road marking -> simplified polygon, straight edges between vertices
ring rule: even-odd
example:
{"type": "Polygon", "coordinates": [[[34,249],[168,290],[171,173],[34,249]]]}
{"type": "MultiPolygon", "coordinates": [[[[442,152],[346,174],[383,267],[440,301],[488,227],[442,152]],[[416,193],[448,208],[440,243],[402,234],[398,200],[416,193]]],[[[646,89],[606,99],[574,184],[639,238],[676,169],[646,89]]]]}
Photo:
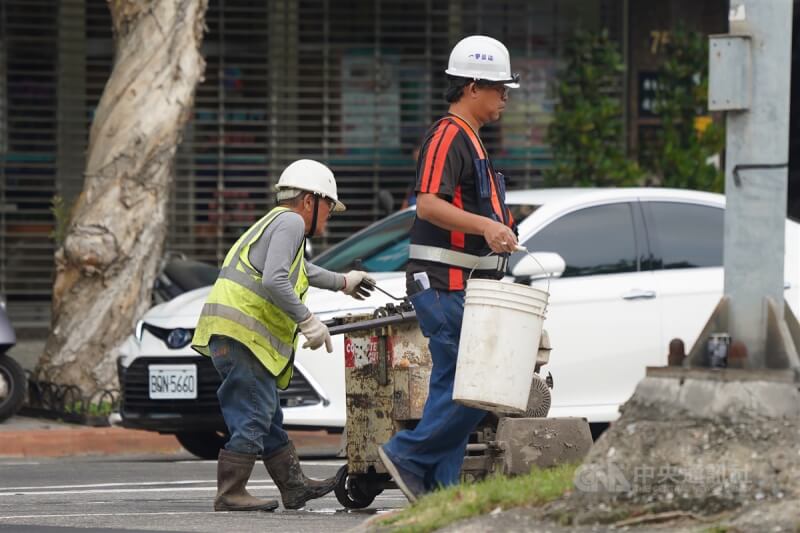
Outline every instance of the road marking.
{"type": "MultiPolygon", "coordinates": [[[[320,461],[301,461],[301,466],[332,466],[339,467],[347,463],[339,459],[340,460],[320,461]]],[[[190,465],[207,464],[217,464],[217,460],[179,460],[172,463],[175,464],[186,464],[190,465]]]]}
{"type": "Polygon", "coordinates": [[[39,465],[42,463],[38,462],[2,462],[1,461],[0,466],[22,466],[39,465]]]}
{"type": "Polygon", "coordinates": [[[186,512],[155,512],[117,513],[92,513],[62,514],[40,515],[26,515],[0,516],[0,520],[23,519],[50,518],[92,517],[121,516],[163,516],[186,515],[193,515],[220,514],[220,512],[210,511],[188,511],[186,512]]]}
{"type": "MultiPolygon", "coordinates": [[[[28,491],[0,492],[0,497],[27,496],[52,495],[89,494],[137,493],[158,492],[182,492],[205,491],[217,491],[216,485],[205,487],[179,487],[157,488],[115,489],[100,489],[78,490],[44,491],[28,491]]],[[[247,485],[252,489],[273,489],[278,488],[273,485],[257,486],[247,485]]]]}
{"type": "MultiPolygon", "coordinates": [[[[163,485],[183,485],[207,483],[216,483],[216,479],[205,479],[203,480],[187,480],[165,481],[140,482],[107,483],[87,484],[65,485],[31,486],[13,487],[0,487],[1,491],[27,490],[48,489],[68,489],[114,487],[154,486],[163,485]]],[[[251,480],[247,483],[254,484],[274,484],[273,480],[251,480]]]]}

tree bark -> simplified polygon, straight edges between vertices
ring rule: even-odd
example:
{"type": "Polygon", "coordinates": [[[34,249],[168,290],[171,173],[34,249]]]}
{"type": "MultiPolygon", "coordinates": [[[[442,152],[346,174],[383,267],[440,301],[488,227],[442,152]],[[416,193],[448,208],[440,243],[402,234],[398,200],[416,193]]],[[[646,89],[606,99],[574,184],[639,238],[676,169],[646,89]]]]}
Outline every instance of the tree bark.
{"type": "Polygon", "coordinates": [[[90,132],[84,187],[74,208],[64,244],[55,252],[56,274],[53,291],[51,331],[36,372],[37,379],[78,386],[85,394],[117,385],[115,362],[120,344],[132,332],[136,321],[149,306],[152,288],[163,249],[166,232],[166,206],[173,179],[173,160],[183,127],[191,115],[196,85],[202,80],[205,63],[200,53],[207,0],[109,0],[115,39],[115,59],[113,69],[98,106],[90,132]]]}

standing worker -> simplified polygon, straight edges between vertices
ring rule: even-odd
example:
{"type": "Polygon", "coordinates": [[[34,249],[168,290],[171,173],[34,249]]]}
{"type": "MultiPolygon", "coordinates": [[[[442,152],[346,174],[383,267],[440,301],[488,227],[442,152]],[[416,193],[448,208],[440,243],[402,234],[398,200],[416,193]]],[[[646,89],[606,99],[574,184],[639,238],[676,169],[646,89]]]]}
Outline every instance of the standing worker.
{"type": "Polygon", "coordinates": [[[299,331],[307,338],[302,347],[319,348],[324,344],[331,354],[332,344],[328,329],[304,304],[308,285],[341,291],[361,300],[369,293],[360,282],[371,279],[362,271],[352,271],[344,275],[328,271],[304,261],[305,239],[322,234],[332,212],[346,210],[339,200],[333,173],[322,163],[305,159],[290,164],[282,173],[276,186],[278,205],[247,230],[228,252],[217,280],[203,308],[191,346],[203,355],[210,356],[223,381],[217,393],[230,438],[218,456],[217,491],[213,506],[216,511],[275,510],[279,502],[253,497],[245,488],[257,458],[261,457],[270,475],[280,491],[284,508],[299,509],[309,500],[323,496],[334,488],[335,477],[321,481],[307,478],[302,471],[295,448],[282,426],[283,415],[279,402],[278,389],[285,389],[291,381],[299,331]]]}
{"type": "Polygon", "coordinates": [[[506,104],[509,89],[518,87],[518,76],[511,73],[509,53],[501,42],[486,36],[470,36],[460,41],[452,50],[447,71],[449,85],[445,97],[450,106],[448,114],[433,124],[426,134],[417,165],[417,214],[412,228],[407,271],[407,291],[415,309],[421,330],[428,339],[433,362],[428,398],[416,429],[399,432],[378,450],[381,460],[409,501],[414,502],[421,493],[458,483],[469,435],[485,415],[485,411],[456,404],[452,398],[464,306],[465,284],[471,272],[473,277],[500,279],[505,275],[508,253],[514,251],[517,244],[515,223],[505,203],[505,187],[503,175],[496,172],[478,134],[481,127],[500,118],[506,104]]]}

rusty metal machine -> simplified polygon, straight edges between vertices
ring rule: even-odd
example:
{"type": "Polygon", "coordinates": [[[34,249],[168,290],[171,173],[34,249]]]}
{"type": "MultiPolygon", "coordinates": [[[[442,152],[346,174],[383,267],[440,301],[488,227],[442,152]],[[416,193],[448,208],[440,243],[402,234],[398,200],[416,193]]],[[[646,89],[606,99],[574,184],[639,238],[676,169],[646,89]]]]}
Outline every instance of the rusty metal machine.
{"type": "MultiPolygon", "coordinates": [[[[346,391],[346,464],[340,470],[335,493],[339,502],[346,508],[354,509],[368,507],[385,488],[395,488],[377,453],[378,448],[400,430],[413,428],[421,417],[427,396],[432,363],[427,341],[420,331],[413,308],[407,300],[397,305],[390,304],[371,314],[342,316],[329,324],[331,334],[344,334],[346,391]]],[[[547,467],[562,462],[579,460],[588,450],[591,440],[588,424],[582,419],[547,419],[553,384],[552,376],[542,378],[538,372],[548,362],[550,349],[549,340],[545,332],[539,347],[527,412],[522,414],[489,413],[469,440],[461,477],[468,480],[479,480],[492,473],[515,474],[528,473],[533,466],[547,467]]]]}

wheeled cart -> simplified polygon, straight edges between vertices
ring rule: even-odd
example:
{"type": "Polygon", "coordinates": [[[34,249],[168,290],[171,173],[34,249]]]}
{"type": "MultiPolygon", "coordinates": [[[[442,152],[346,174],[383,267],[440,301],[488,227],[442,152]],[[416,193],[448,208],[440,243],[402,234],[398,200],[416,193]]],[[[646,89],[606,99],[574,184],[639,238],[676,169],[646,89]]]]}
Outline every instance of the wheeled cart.
{"type": "MultiPolygon", "coordinates": [[[[385,488],[395,488],[378,455],[378,448],[400,430],[413,428],[421,417],[427,397],[432,363],[427,340],[420,332],[412,306],[406,301],[399,305],[388,305],[369,315],[352,315],[336,319],[330,326],[331,334],[344,334],[346,393],[346,463],[339,472],[335,495],[344,507],[353,509],[368,507],[385,488]]],[[[537,357],[527,412],[513,415],[490,412],[471,437],[462,470],[462,479],[479,480],[492,473],[515,474],[528,473],[533,466],[547,467],[562,462],[581,460],[592,443],[588,425],[584,419],[548,419],[553,381],[551,376],[541,377],[540,370],[549,360],[549,339],[544,333],[538,349],[531,348],[531,357],[537,357]]]]}

